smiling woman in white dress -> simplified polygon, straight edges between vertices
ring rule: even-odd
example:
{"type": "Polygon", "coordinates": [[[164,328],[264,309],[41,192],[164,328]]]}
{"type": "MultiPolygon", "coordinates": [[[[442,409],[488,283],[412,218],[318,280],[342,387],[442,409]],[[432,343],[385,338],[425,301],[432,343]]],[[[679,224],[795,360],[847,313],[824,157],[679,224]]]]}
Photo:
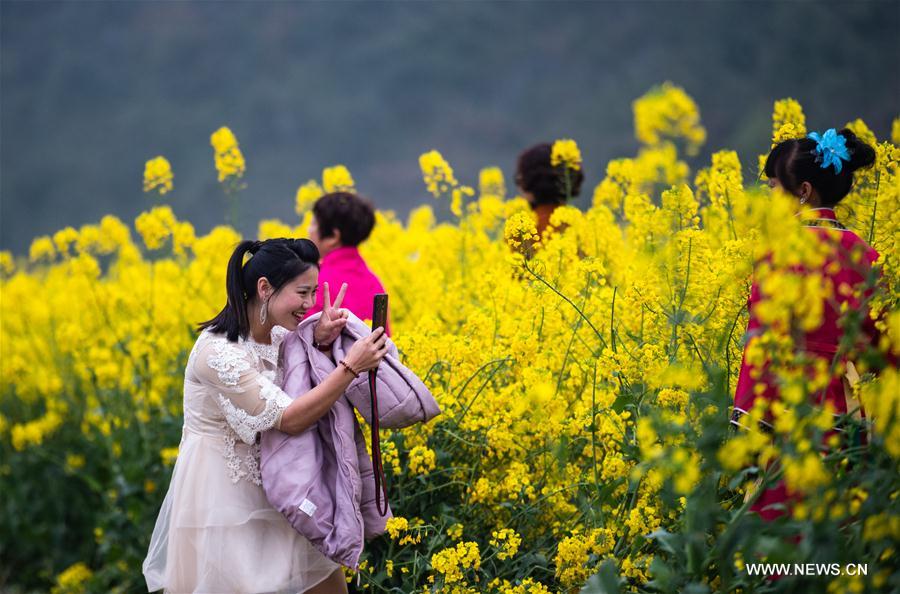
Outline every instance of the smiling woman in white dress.
{"type": "MultiPolygon", "coordinates": [[[[153,532],[143,571],[149,590],[177,593],[347,593],[342,567],[321,554],[268,503],[261,485],[258,442],[260,433],[273,428],[292,434],[303,432],[327,412],[359,372],[375,368],[388,350],[382,328],[356,343],[334,371],[319,386],[295,399],[280,390],[279,350],[284,337],[295,329],[315,300],[319,255],[314,243],[304,239],[273,239],[265,241],[243,241],[230,257],[226,278],[227,304],[215,318],[199,325],[201,332],[189,356],[185,372],[183,433],[171,481],[153,532]]],[[[324,348],[339,336],[348,315],[339,306],[346,288],[345,284],[332,305],[326,284],[323,314],[315,330],[316,343],[324,348]]]]}

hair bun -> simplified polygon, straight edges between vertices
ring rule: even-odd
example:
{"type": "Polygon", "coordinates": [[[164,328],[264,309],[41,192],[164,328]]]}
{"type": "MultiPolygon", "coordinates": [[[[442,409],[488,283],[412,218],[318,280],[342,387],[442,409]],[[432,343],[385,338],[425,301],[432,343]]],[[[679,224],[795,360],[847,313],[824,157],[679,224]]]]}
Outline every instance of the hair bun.
{"type": "Polygon", "coordinates": [[[850,160],[846,166],[852,171],[871,166],[876,161],[876,153],[873,147],[859,138],[853,131],[848,128],[844,128],[837,133],[844,137],[846,146],[850,154],[850,160]]]}
{"type": "Polygon", "coordinates": [[[318,264],[320,256],[319,252],[315,244],[309,239],[302,238],[289,240],[288,246],[300,259],[304,261],[318,264]]]}

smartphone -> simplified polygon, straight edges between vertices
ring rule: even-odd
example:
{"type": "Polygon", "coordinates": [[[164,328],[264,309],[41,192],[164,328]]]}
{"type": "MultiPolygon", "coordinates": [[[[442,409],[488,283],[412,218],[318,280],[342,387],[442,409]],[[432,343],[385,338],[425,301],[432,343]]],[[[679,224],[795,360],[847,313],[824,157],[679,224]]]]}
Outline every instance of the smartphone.
{"type": "Polygon", "coordinates": [[[373,331],[379,327],[384,327],[387,321],[388,299],[388,294],[384,293],[374,295],[372,326],[373,331]]]}

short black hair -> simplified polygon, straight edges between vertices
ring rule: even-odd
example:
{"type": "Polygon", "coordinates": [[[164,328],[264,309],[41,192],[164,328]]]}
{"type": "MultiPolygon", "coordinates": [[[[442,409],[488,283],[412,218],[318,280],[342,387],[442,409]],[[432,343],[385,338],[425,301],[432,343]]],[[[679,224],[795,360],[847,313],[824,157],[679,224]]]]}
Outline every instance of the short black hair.
{"type": "MultiPolygon", "coordinates": [[[[520,189],[533,195],[535,205],[542,204],[564,204],[568,198],[565,178],[567,174],[565,165],[551,166],[552,147],[551,143],[538,143],[523,151],[518,157],[515,180],[520,189]]],[[[582,171],[569,169],[569,194],[574,197],[579,195],[584,176],[582,171]]]]}
{"type": "Polygon", "coordinates": [[[375,213],[374,208],[370,201],[354,193],[348,192],[334,192],[325,195],[318,199],[313,207],[313,213],[316,219],[320,236],[324,238],[333,235],[335,230],[339,230],[341,244],[345,246],[357,246],[368,238],[375,224],[375,213]]]}
{"type": "Polygon", "coordinates": [[[784,140],[776,145],[767,157],[764,169],[766,177],[777,180],[785,190],[795,195],[799,195],[799,188],[803,182],[809,182],[819,195],[822,207],[834,207],[850,192],[853,181],[853,171],[870,166],[875,162],[876,154],[874,148],[860,139],[850,129],[842,129],[838,134],[844,137],[846,146],[850,155],[850,161],[843,163],[840,173],[836,173],[832,166],[824,168],[816,160],[816,140],[807,137],[784,140]]]}

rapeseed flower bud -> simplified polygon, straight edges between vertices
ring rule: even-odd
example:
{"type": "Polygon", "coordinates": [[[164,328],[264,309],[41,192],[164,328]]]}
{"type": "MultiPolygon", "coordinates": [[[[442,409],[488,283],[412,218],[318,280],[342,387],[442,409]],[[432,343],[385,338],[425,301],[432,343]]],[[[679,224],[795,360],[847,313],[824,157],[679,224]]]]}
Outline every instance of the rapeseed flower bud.
{"type": "Polygon", "coordinates": [[[328,193],[343,191],[344,192],[355,192],[354,181],[348,169],[343,165],[336,165],[324,169],[322,175],[322,186],[327,194],[328,193]]]}
{"type": "Polygon", "coordinates": [[[517,552],[522,541],[521,537],[514,529],[502,529],[491,533],[492,537],[489,543],[499,550],[497,557],[501,560],[507,559],[513,557],[517,552]]]}
{"type": "Polygon", "coordinates": [[[160,195],[164,195],[173,189],[173,175],[170,163],[164,156],[158,156],[147,161],[145,165],[143,185],[144,192],[149,192],[155,189],[160,195]]]}
{"type": "Polygon", "coordinates": [[[425,184],[429,192],[436,198],[454,188],[459,183],[455,180],[453,169],[438,151],[433,150],[423,154],[419,158],[419,162],[425,184]]]}
{"type": "Polygon", "coordinates": [[[773,146],[784,139],[791,138],[800,138],[805,136],[807,132],[805,117],[802,107],[797,101],[791,98],[786,98],[774,101],[772,121],[772,137],[773,146]]]}
{"type": "Polygon", "coordinates": [[[174,214],[169,206],[157,206],[150,211],[140,214],[135,221],[135,226],[138,232],[141,236],[147,248],[151,250],[155,250],[162,247],[166,239],[170,237],[176,224],[176,220],[174,214]]]}
{"type": "Polygon", "coordinates": [[[551,151],[551,166],[556,167],[563,166],[564,168],[579,171],[581,170],[582,158],[581,153],[575,141],[571,139],[559,139],[553,143],[551,151]]]}
{"type": "Polygon", "coordinates": [[[700,123],[699,109],[693,99],[681,88],[667,82],[653,89],[633,103],[635,134],[639,141],[650,146],[655,146],[666,140],[683,140],[686,144],[687,153],[691,155],[696,154],[706,139],[706,130],[700,123]]]}
{"type": "Polygon", "coordinates": [[[226,127],[222,127],[211,135],[211,144],[214,149],[215,166],[218,173],[218,182],[240,179],[245,172],[246,166],[243,155],[240,149],[236,138],[231,130],[226,127]]]}
{"type": "Polygon", "coordinates": [[[479,173],[479,193],[481,197],[491,196],[496,197],[501,199],[505,197],[506,191],[505,182],[502,170],[497,167],[488,167],[482,169],[479,173]]]}
{"type": "Polygon", "coordinates": [[[305,213],[311,209],[314,204],[325,192],[316,180],[310,180],[298,187],[295,198],[295,210],[300,217],[303,217],[305,213]]]}

